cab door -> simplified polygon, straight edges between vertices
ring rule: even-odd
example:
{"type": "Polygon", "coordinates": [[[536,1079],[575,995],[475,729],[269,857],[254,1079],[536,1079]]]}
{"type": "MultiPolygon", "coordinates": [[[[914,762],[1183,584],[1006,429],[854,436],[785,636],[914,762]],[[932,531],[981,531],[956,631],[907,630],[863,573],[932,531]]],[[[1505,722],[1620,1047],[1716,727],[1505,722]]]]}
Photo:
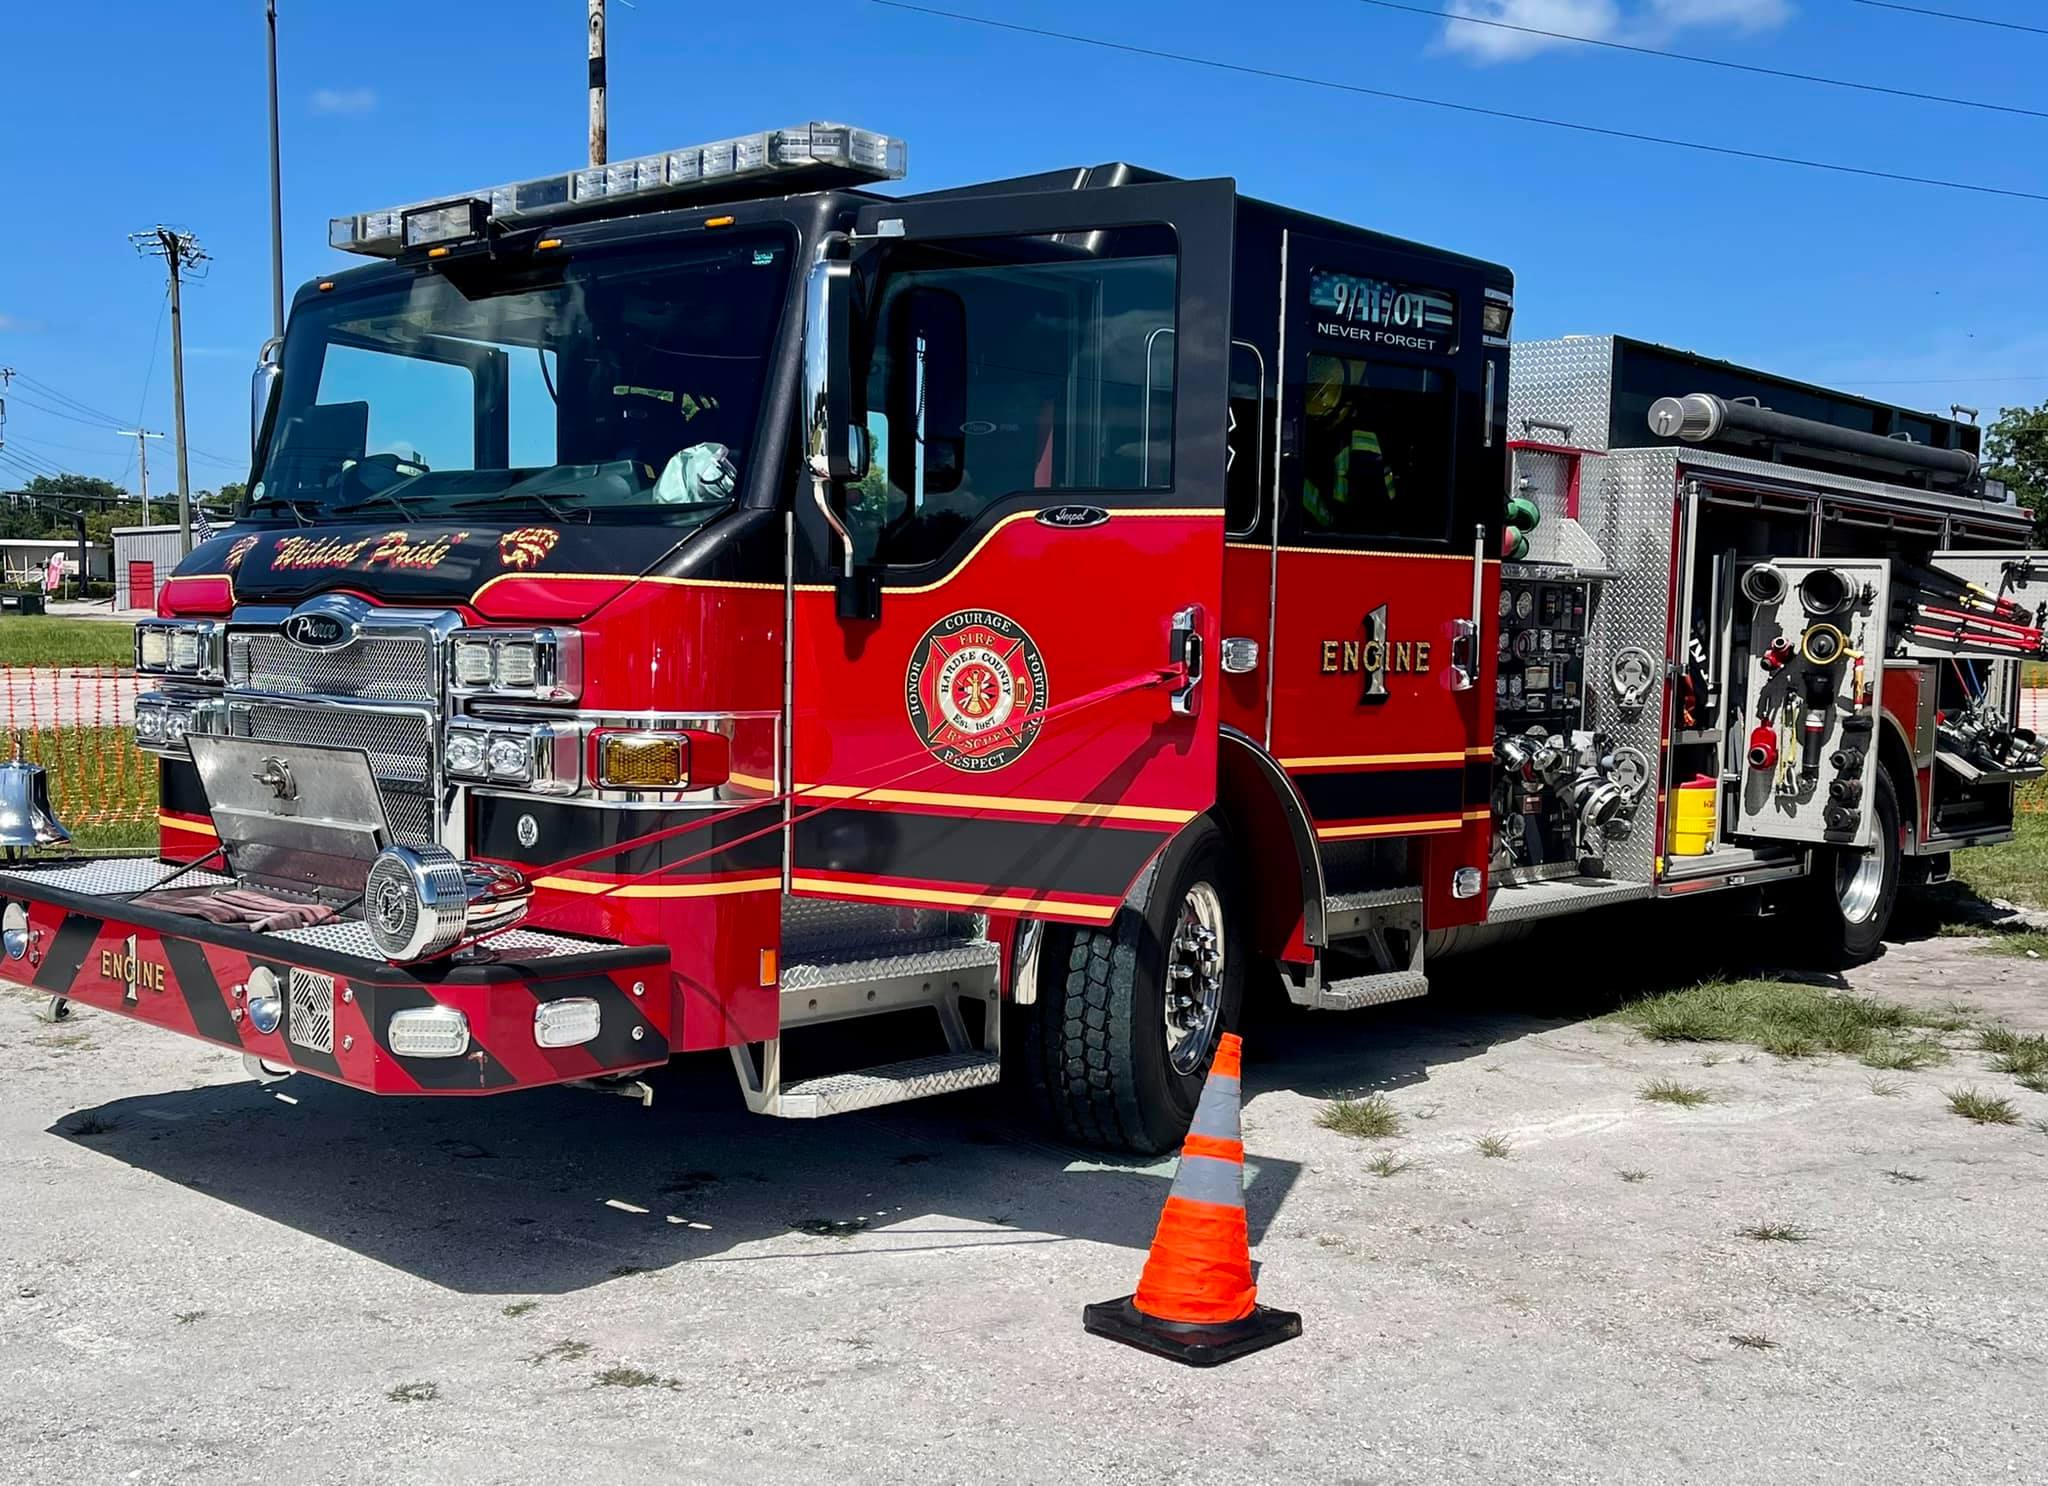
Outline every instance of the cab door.
{"type": "Polygon", "coordinates": [[[876,205],[861,210],[854,239],[853,424],[866,431],[869,471],[819,504],[799,495],[793,617],[791,890],[801,894],[946,908],[1008,910],[1091,925],[1107,921],[1152,855],[1215,800],[1218,696],[1213,671],[1221,583],[1233,185],[1219,181],[876,205]],[[868,617],[846,619],[836,576],[848,541],[868,617]]]}
{"type": "Polygon", "coordinates": [[[1480,316],[1490,290],[1473,264],[1290,231],[1284,255],[1282,502],[1277,534],[1271,750],[1301,791],[1327,855],[1364,857],[1360,843],[1374,843],[1381,876],[1424,883],[1432,927],[1479,917],[1481,898],[1448,896],[1455,867],[1485,868],[1488,856],[1493,657],[1487,648],[1498,591],[1504,457],[1506,341],[1484,335],[1480,316]]]}

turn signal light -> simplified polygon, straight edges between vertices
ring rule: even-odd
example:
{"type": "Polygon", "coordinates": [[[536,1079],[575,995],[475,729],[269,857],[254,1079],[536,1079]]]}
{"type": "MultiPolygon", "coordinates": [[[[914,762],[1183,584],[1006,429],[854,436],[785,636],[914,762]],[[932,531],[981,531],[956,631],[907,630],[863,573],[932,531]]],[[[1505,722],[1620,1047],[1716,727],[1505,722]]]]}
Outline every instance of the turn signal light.
{"type": "Polygon", "coordinates": [[[595,761],[592,772],[600,787],[643,790],[705,788],[726,782],[730,776],[730,742],[723,735],[699,730],[600,730],[594,734],[595,761]]]}

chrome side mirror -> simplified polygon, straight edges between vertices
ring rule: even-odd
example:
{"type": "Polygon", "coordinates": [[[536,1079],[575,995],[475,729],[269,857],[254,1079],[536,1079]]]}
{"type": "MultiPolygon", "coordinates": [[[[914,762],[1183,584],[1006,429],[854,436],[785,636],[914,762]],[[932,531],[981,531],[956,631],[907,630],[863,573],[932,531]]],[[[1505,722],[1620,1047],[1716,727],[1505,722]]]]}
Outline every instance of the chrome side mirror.
{"type": "Polygon", "coordinates": [[[867,429],[856,416],[851,335],[853,272],[849,262],[821,258],[811,269],[806,288],[803,398],[807,463],[814,505],[841,545],[837,611],[842,619],[871,620],[879,616],[880,587],[876,572],[859,568],[853,535],[842,512],[846,485],[868,475],[871,457],[867,429]]]}
{"type": "Polygon", "coordinates": [[[252,377],[251,396],[251,453],[253,459],[281,374],[282,338],[274,337],[266,341],[260,350],[258,363],[252,377]]]}

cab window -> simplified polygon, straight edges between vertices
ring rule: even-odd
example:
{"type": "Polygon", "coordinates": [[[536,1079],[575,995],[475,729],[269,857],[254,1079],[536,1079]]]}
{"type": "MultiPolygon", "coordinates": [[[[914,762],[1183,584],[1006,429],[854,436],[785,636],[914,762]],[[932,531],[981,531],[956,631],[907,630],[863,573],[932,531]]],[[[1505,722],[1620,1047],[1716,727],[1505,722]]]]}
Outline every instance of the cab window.
{"type": "Polygon", "coordinates": [[[1315,353],[1308,357],[1303,402],[1301,445],[1301,482],[1294,523],[1303,538],[1383,538],[1406,542],[1442,542],[1450,536],[1455,392],[1454,380],[1441,369],[1315,353]]]}
{"type": "Polygon", "coordinates": [[[892,253],[871,298],[865,416],[871,454],[870,474],[852,490],[850,513],[860,559],[890,565],[920,565],[944,556],[990,505],[1014,495],[1042,491],[1139,491],[1171,488],[1175,373],[1176,256],[1170,230],[1156,228],[903,246],[892,253]]]}

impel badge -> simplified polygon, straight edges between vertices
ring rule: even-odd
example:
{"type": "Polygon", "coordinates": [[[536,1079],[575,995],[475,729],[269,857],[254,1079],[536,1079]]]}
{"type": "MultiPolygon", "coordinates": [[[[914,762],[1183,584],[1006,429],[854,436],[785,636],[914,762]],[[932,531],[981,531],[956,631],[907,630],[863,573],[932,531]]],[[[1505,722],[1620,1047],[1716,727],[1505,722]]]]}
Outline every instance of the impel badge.
{"type": "Polygon", "coordinates": [[[915,646],[906,674],[906,701],[909,718],[922,743],[942,762],[962,772],[985,772],[1003,768],[1021,755],[1039,734],[1046,695],[1046,669],[1037,645],[1015,620],[994,611],[971,609],[954,612],[934,624],[915,646]]]}

